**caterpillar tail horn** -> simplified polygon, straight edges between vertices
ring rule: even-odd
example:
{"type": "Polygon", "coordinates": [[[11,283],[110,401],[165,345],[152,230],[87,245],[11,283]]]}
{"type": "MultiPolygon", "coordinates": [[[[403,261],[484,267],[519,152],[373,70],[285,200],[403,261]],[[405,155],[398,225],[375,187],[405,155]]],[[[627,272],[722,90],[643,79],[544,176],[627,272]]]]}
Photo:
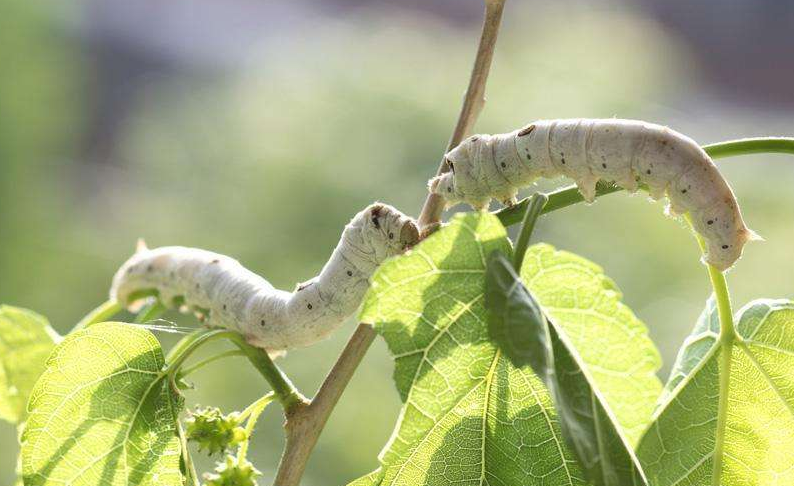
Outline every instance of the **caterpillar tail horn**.
{"type": "Polygon", "coordinates": [[[136,243],[135,253],[140,253],[145,251],[149,249],[148,248],[143,238],[138,238],[138,239],[136,243]]]}

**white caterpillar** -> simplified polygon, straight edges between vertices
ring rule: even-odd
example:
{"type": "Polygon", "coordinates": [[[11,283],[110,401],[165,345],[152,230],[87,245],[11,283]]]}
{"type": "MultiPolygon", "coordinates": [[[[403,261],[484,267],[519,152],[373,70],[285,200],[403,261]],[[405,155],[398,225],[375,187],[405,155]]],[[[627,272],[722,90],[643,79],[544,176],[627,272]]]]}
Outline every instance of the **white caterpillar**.
{"type": "Polygon", "coordinates": [[[691,139],[666,127],[641,121],[614,119],[539,120],[511,133],[492,135],[476,135],[468,138],[445,156],[451,171],[429,180],[430,191],[444,197],[448,206],[464,201],[478,209],[484,209],[492,198],[510,205],[515,203],[518,189],[527,186],[539,177],[550,178],[562,175],[573,178],[586,201],[591,202],[595,199],[595,184],[600,179],[611,181],[632,192],[637,191],[638,181],[647,184],[652,199],[658,199],[667,194],[670,202],[667,210],[673,214],[690,213],[695,230],[707,241],[706,261],[721,270],[729,268],[740,257],[745,243],[758,237],[745,226],[734,194],[708,155],[691,139]]]}
{"type": "Polygon", "coordinates": [[[129,308],[146,296],[155,295],[167,306],[196,312],[203,316],[209,325],[235,330],[245,336],[248,342],[275,354],[283,350],[309,345],[326,337],[357,309],[369,284],[369,278],[381,262],[418,242],[419,232],[413,220],[391,206],[376,203],[357,214],[345,228],[340,240],[331,257],[317,277],[298,286],[293,293],[275,289],[268,281],[243,267],[239,262],[229,257],[208,251],[183,247],[140,248],[115,274],[110,292],[111,297],[129,308]]]}

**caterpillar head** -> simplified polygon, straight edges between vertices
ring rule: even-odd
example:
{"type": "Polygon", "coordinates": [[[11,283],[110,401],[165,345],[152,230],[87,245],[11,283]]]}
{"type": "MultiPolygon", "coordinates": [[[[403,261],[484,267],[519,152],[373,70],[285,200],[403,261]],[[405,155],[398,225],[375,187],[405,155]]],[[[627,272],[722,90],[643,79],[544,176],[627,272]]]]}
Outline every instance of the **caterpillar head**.
{"type": "Polygon", "coordinates": [[[430,179],[428,183],[428,188],[430,193],[439,195],[445,200],[447,208],[462,201],[457,195],[454,184],[454,175],[452,172],[448,172],[430,179]]]}
{"type": "Polygon", "coordinates": [[[487,135],[475,135],[466,139],[446,154],[445,161],[449,171],[430,180],[428,184],[429,191],[444,198],[447,208],[464,201],[476,209],[482,209],[486,208],[491,199],[491,195],[483,193],[479,186],[478,179],[473,170],[478,159],[478,155],[482,150],[491,149],[487,142],[491,137],[487,135]]]}
{"type": "Polygon", "coordinates": [[[143,295],[138,292],[138,283],[140,279],[144,277],[148,269],[147,265],[143,263],[149,258],[150,252],[140,240],[139,241],[135,253],[122,265],[113,277],[110,292],[110,298],[117,301],[126,308],[132,309],[136,309],[140,303],[142,297],[147,297],[148,295],[143,295]]]}
{"type": "Polygon", "coordinates": [[[384,258],[399,254],[419,242],[419,230],[413,219],[391,206],[383,203],[376,203],[371,205],[362,212],[364,219],[364,231],[374,235],[377,240],[383,243],[384,255],[377,255],[384,258]]]}
{"type": "Polygon", "coordinates": [[[763,238],[748,228],[742,227],[735,238],[712,238],[707,240],[707,253],[704,258],[705,262],[715,267],[720,271],[724,271],[731,267],[741,256],[746,243],[752,241],[763,240],[763,238]]]}

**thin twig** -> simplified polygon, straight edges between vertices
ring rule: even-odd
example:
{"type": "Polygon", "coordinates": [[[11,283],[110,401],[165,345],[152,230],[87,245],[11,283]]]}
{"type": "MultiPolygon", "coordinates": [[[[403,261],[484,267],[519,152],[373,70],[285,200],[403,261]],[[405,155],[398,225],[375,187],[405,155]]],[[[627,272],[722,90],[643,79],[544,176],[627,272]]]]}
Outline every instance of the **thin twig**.
{"type": "MultiPolygon", "coordinates": [[[[478,49],[464,101],[456,124],[446,149],[445,154],[460,143],[471,131],[485,103],[485,89],[501,22],[505,0],[486,0],[485,16],[478,49]]],[[[430,193],[426,199],[418,220],[419,227],[424,235],[433,230],[439,223],[444,207],[444,200],[440,195],[430,193]]],[[[441,175],[450,169],[443,157],[436,174],[441,175]]]]}
{"type": "MultiPolygon", "coordinates": [[[[273,486],[297,486],[303,474],[310,455],[329,416],[377,334],[370,325],[362,323],[355,330],[342,353],[322,384],[315,397],[308,405],[287,410],[285,427],[287,436],[286,444],[273,486]]],[[[485,17],[474,66],[459,117],[447,147],[447,152],[458,145],[470,131],[483,107],[485,88],[503,12],[505,0],[485,0],[485,17]]],[[[426,200],[419,218],[419,225],[423,230],[435,227],[440,220],[444,205],[443,199],[431,193],[426,200]]],[[[448,170],[447,164],[442,160],[437,173],[441,174],[448,170]]]]}

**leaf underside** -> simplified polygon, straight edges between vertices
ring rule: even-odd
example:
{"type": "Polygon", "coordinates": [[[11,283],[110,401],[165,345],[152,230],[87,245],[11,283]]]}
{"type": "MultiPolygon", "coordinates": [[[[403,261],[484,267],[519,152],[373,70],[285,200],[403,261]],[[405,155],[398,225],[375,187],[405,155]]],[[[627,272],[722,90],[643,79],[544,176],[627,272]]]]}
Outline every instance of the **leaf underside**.
{"type": "Polygon", "coordinates": [[[740,310],[736,319],[737,338],[729,345],[715,337],[716,310],[710,303],[681,352],[670,382],[671,390],[657,412],[657,418],[640,443],[638,454],[652,485],[781,486],[794,484],[794,302],[786,300],[756,300],[740,310]],[[725,406],[725,426],[723,434],[716,434],[721,400],[725,406]],[[727,395],[721,396],[719,382],[721,378],[728,379],[727,395]],[[715,458],[720,458],[722,467],[715,467],[715,458]],[[722,361],[728,352],[730,360],[722,361]]]}
{"type": "Polygon", "coordinates": [[[180,448],[177,432],[177,418],[182,406],[181,400],[170,387],[163,370],[164,360],[161,348],[155,337],[147,330],[122,323],[102,323],[70,335],[56,347],[48,361],[46,369],[34,388],[30,402],[31,411],[22,438],[22,467],[26,485],[109,485],[181,485],[180,448]]]}
{"type": "Polygon", "coordinates": [[[627,486],[647,484],[631,447],[621,432],[588,372],[582,367],[581,358],[557,325],[543,314],[539,305],[523,284],[507,258],[500,253],[494,252],[489,259],[486,281],[486,301],[489,311],[489,324],[492,330],[502,328],[513,343],[523,343],[523,357],[545,384],[553,398],[565,439],[576,455],[587,479],[597,486],[627,486]]]}
{"type": "MultiPolygon", "coordinates": [[[[405,256],[386,262],[377,272],[360,316],[363,322],[371,322],[385,339],[395,359],[394,379],[404,404],[393,436],[382,452],[380,473],[365,484],[406,485],[487,484],[492,485],[533,484],[584,484],[583,475],[564,442],[550,396],[540,379],[527,367],[518,367],[506,357],[489,336],[484,298],[484,287],[487,255],[496,249],[506,254],[511,251],[505,230],[495,217],[487,214],[457,215],[449,225],[424,241],[405,256]]],[[[648,393],[646,379],[630,384],[640,397],[651,396],[648,419],[660,385],[648,393]]],[[[597,292],[611,291],[611,295],[588,295],[593,303],[611,299],[617,294],[604,285],[602,277],[597,292]]],[[[552,287],[561,276],[554,271],[537,278],[552,287]]],[[[572,323],[577,335],[585,334],[583,318],[580,314],[572,323]]],[[[640,368],[659,359],[653,349],[649,358],[633,364],[640,368]]],[[[620,381],[631,381],[635,378],[630,373],[620,377],[620,381]]],[[[619,323],[612,322],[614,329],[621,329],[619,323]]],[[[555,251],[544,244],[542,250],[555,251]]]]}
{"type": "Polygon", "coordinates": [[[45,318],[29,310],[3,305],[0,309],[0,419],[16,424],[24,420],[28,398],[36,381],[44,369],[46,361],[59,337],[51,327],[45,318]]]}

